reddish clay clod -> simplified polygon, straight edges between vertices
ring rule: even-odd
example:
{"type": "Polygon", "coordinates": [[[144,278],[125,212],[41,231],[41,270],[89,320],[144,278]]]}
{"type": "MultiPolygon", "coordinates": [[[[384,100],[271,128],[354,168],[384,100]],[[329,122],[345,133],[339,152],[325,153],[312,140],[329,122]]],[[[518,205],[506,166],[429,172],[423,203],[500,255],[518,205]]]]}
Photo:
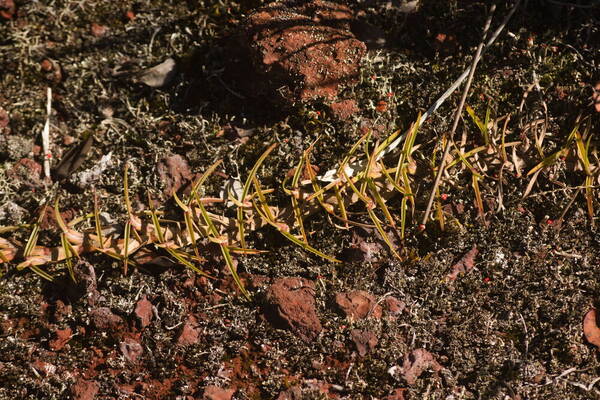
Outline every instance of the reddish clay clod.
{"type": "Polygon", "coordinates": [[[378,102],[376,108],[377,111],[382,113],[386,111],[387,109],[387,102],[382,100],[378,102]]]}
{"type": "Polygon", "coordinates": [[[2,18],[8,20],[12,19],[15,15],[16,11],[16,4],[15,6],[14,0],[0,0],[0,18],[2,18]]]}
{"type": "Polygon", "coordinates": [[[44,59],[40,64],[42,70],[46,72],[48,72],[52,71],[53,67],[53,65],[51,61],[47,59],[44,59]]]}
{"type": "Polygon", "coordinates": [[[90,27],[91,34],[95,37],[99,38],[104,36],[108,33],[108,28],[106,26],[95,23],[92,23],[90,27]]]}
{"type": "Polygon", "coordinates": [[[470,271],[474,268],[475,264],[475,258],[479,251],[477,246],[473,246],[473,248],[469,251],[452,267],[452,271],[448,274],[447,278],[451,281],[453,281],[460,275],[466,273],[470,271]]]}
{"type": "Polygon", "coordinates": [[[358,83],[361,59],[366,53],[366,44],[355,38],[350,28],[350,21],[354,19],[353,11],[347,6],[333,2],[320,0],[275,2],[257,9],[248,16],[244,25],[246,47],[255,70],[261,78],[256,81],[260,83],[256,90],[271,93],[273,100],[288,104],[311,101],[318,99],[334,100],[342,86],[352,86],[358,83]]]}
{"type": "Polygon", "coordinates": [[[590,343],[600,348],[600,329],[597,324],[597,320],[596,309],[592,309],[586,313],[583,320],[583,330],[586,340],[590,343]]]}

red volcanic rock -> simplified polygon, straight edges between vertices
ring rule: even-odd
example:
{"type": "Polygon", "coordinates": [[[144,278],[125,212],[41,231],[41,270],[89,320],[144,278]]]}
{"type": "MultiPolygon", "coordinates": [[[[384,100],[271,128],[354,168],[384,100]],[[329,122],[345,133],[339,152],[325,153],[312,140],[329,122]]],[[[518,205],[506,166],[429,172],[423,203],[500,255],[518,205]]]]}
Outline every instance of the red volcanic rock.
{"type": "Polygon", "coordinates": [[[94,381],[90,381],[80,378],[75,383],[71,388],[72,394],[72,399],[77,400],[93,400],[98,392],[100,387],[98,383],[94,381]]]}
{"type": "Polygon", "coordinates": [[[165,198],[169,198],[183,186],[192,180],[193,176],[188,163],[182,156],[176,154],[164,158],[157,164],[157,171],[161,180],[164,185],[164,194],[165,198]]]}
{"type": "Polygon", "coordinates": [[[56,370],[56,366],[52,364],[38,359],[32,363],[31,362],[31,367],[35,368],[36,372],[37,371],[44,376],[50,376],[55,374],[56,370]]]}
{"type": "Polygon", "coordinates": [[[152,303],[147,300],[146,296],[145,296],[137,302],[135,310],[135,314],[139,320],[141,328],[144,328],[150,324],[153,315],[152,310],[152,303]]]}
{"type": "Polygon", "coordinates": [[[384,400],[405,400],[404,393],[407,390],[404,388],[400,388],[398,389],[394,389],[391,394],[390,394],[383,399],[384,400]]]}
{"type": "Polygon", "coordinates": [[[366,45],[354,37],[349,27],[354,15],[347,6],[323,0],[303,1],[286,0],[272,3],[251,13],[245,22],[245,34],[253,65],[271,92],[286,103],[313,100],[319,98],[334,99],[337,95],[341,85],[352,85],[358,81],[360,61],[366,52],[366,45]]]}
{"type": "Polygon", "coordinates": [[[314,297],[315,287],[314,283],[304,278],[289,277],[287,278],[279,278],[270,286],[267,292],[267,300],[269,304],[268,315],[275,323],[293,331],[302,339],[308,342],[316,338],[322,329],[320,321],[316,312],[315,301],[314,297]]]}
{"type": "Polygon", "coordinates": [[[6,128],[9,124],[10,120],[9,115],[7,111],[1,107],[0,108],[0,133],[2,130],[2,128],[6,128]]]}
{"type": "Polygon", "coordinates": [[[112,313],[112,311],[107,307],[99,307],[89,312],[89,316],[93,326],[100,330],[117,330],[123,326],[124,322],[122,318],[112,313]]]}
{"type": "Polygon", "coordinates": [[[428,350],[422,349],[417,349],[406,355],[404,361],[401,371],[404,378],[409,385],[414,385],[418,377],[426,370],[431,369],[436,372],[440,372],[443,368],[435,359],[433,355],[428,350]]]}
{"type": "Polygon", "coordinates": [[[185,346],[197,343],[200,337],[200,330],[198,326],[196,318],[190,315],[188,319],[185,323],[182,330],[180,335],[177,340],[177,344],[181,346],[185,346]]]}
{"type": "Polygon", "coordinates": [[[205,388],[202,399],[205,400],[231,400],[232,397],[236,390],[234,389],[224,389],[216,386],[210,385],[205,388]]]}
{"type": "Polygon", "coordinates": [[[0,18],[7,19],[7,20],[13,18],[16,12],[16,7],[14,1],[15,0],[0,0],[0,18]]]}
{"type": "Polygon", "coordinates": [[[22,158],[11,167],[6,173],[9,179],[15,182],[19,182],[20,184],[30,188],[35,188],[43,186],[42,170],[42,166],[34,160],[27,158],[22,158]]]}
{"type": "Polygon", "coordinates": [[[472,249],[463,256],[452,268],[452,272],[448,274],[447,278],[452,281],[456,279],[461,274],[467,273],[473,269],[475,265],[475,259],[479,251],[475,244],[472,249]]]}
{"type": "Polygon", "coordinates": [[[356,101],[351,99],[347,99],[339,102],[333,103],[330,106],[332,112],[334,116],[338,119],[343,121],[351,118],[355,114],[359,111],[358,105],[357,105],[356,101]]]}
{"type": "Polygon", "coordinates": [[[405,303],[392,296],[387,296],[389,297],[386,297],[383,303],[386,311],[390,316],[396,316],[402,313],[406,307],[405,303]]]}
{"type": "Polygon", "coordinates": [[[137,364],[139,360],[143,353],[143,348],[139,342],[132,338],[125,338],[125,340],[120,343],[119,348],[124,357],[129,363],[133,364],[137,364]]]}
{"type": "Polygon", "coordinates": [[[91,34],[96,37],[98,38],[106,35],[108,31],[108,27],[96,23],[92,23],[90,27],[91,34]]]}
{"type": "Polygon", "coordinates": [[[92,307],[103,298],[97,288],[97,279],[94,266],[90,263],[84,260],[80,260],[76,265],[74,269],[76,279],[79,283],[80,288],[83,292],[83,296],[87,299],[87,304],[92,307]]]}
{"type": "Polygon", "coordinates": [[[302,400],[302,391],[300,386],[296,385],[282,392],[278,395],[277,400],[302,400]]]}
{"type": "Polygon", "coordinates": [[[370,331],[365,330],[353,329],[350,333],[351,338],[355,345],[358,352],[361,357],[364,357],[367,353],[373,351],[379,341],[375,334],[370,331]]]}
{"type": "Polygon", "coordinates": [[[374,296],[365,291],[359,290],[337,293],[335,299],[337,304],[347,317],[354,320],[360,320],[368,317],[372,317],[377,319],[381,318],[382,312],[382,307],[376,303],[374,296]]]}
{"type": "Polygon", "coordinates": [[[50,340],[49,345],[52,350],[57,351],[62,349],[72,337],[72,329],[68,327],[64,329],[57,329],[55,332],[56,337],[52,340],[50,340]]]}

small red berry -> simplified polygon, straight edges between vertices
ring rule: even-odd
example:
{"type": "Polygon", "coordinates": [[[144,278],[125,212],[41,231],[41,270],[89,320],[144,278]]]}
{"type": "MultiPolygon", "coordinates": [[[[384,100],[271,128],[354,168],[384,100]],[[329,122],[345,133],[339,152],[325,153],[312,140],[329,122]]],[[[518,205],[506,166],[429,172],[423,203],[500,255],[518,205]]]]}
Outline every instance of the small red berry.
{"type": "Polygon", "coordinates": [[[488,283],[492,280],[488,277],[486,277],[482,280],[486,283],[488,283]]]}
{"type": "Polygon", "coordinates": [[[545,222],[549,225],[551,225],[555,222],[551,219],[549,219],[545,222]]]}
{"type": "Polygon", "coordinates": [[[449,195],[445,193],[444,193],[440,196],[442,200],[442,201],[446,201],[448,199],[449,195]]]}
{"type": "Polygon", "coordinates": [[[424,231],[426,227],[425,226],[424,224],[419,224],[418,226],[418,230],[420,231],[424,231]]]}

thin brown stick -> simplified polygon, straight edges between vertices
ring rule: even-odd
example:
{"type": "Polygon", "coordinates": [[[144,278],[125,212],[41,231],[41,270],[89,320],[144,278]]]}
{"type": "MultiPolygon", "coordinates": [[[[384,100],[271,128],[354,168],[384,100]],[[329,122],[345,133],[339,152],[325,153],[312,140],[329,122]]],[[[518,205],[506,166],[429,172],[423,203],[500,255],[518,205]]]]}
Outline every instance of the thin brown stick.
{"type": "Polygon", "coordinates": [[[494,11],[497,5],[493,4],[490,8],[488,17],[485,24],[483,32],[483,36],[477,48],[477,50],[473,59],[468,78],[460,101],[455,113],[453,125],[451,131],[448,133],[444,134],[445,142],[444,152],[440,162],[440,164],[428,202],[426,210],[421,223],[424,227],[429,218],[435,195],[440,184],[442,176],[445,170],[446,160],[450,150],[450,144],[458,126],[458,125],[470,87],[472,83],[473,77],[483,49],[494,11]]]}

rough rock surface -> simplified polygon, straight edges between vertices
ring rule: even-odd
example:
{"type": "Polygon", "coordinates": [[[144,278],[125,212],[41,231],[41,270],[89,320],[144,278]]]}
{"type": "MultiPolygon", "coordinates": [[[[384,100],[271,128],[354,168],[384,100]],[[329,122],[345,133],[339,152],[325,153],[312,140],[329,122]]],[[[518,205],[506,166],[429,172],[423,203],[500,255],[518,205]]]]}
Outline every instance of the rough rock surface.
{"type": "Polygon", "coordinates": [[[406,388],[397,388],[399,389],[394,389],[390,394],[383,399],[384,400],[405,400],[404,393],[406,390],[406,388]]]}
{"type": "Polygon", "coordinates": [[[157,164],[157,171],[160,178],[164,185],[164,193],[165,198],[169,198],[183,186],[192,180],[193,176],[188,163],[182,156],[176,154],[164,158],[157,164]]]}
{"type": "Polygon", "coordinates": [[[350,333],[351,340],[353,341],[360,356],[363,357],[368,353],[374,350],[378,342],[377,336],[372,332],[367,330],[353,329],[350,333]]]}
{"type": "Polygon", "coordinates": [[[153,315],[152,308],[152,304],[145,296],[139,300],[136,304],[135,313],[136,316],[139,320],[141,328],[146,328],[150,323],[153,315]]]}
{"type": "Polygon", "coordinates": [[[320,98],[331,100],[336,97],[341,85],[351,85],[357,82],[360,61],[366,52],[366,47],[364,43],[356,39],[350,29],[353,13],[347,6],[323,0],[311,1],[281,1],[270,4],[251,13],[245,22],[245,36],[254,67],[264,80],[265,85],[278,97],[286,103],[293,103],[299,101],[308,101],[320,98]]]}
{"type": "Polygon", "coordinates": [[[345,100],[333,103],[330,106],[333,116],[340,120],[344,121],[345,120],[349,120],[352,116],[356,114],[360,111],[356,101],[351,99],[345,100]]]}
{"type": "Polygon", "coordinates": [[[57,329],[55,332],[55,338],[49,341],[49,346],[52,350],[57,351],[62,349],[67,343],[71,338],[73,334],[71,328],[68,327],[64,329],[57,329]]]}
{"type": "Polygon", "coordinates": [[[409,385],[414,385],[418,377],[426,370],[431,369],[436,372],[440,372],[443,368],[435,359],[433,355],[428,351],[422,348],[413,350],[411,353],[405,356],[402,368],[402,375],[409,385]]]}
{"type": "Polygon", "coordinates": [[[383,304],[385,310],[389,317],[395,317],[402,313],[406,307],[405,302],[401,301],[395,297],[389,296],[384,299],[383,304]]]}
{"type": "Polygon", "coordinates": [[[84,378],[79,378],[75,384],[71,387],[72,395],[72,399],[77,400],[93,400],[100,389],[100,385],[96,382],[83,379],[84,378]]]}
{"type": "Polygon", "coordinates": [[[282,392],[278,395],[277,400],[302,400],[302,391],[300,386],[296,385],[297,386],[293,386],[286,390],[282,392]]]}
{"type": "Polygon", "coordinates": [[[199,341],[200,337],[200,331],[197,320],[194,316],[190,315],[184,325],[177,341],[177,345],[184,346],[195,344],[199,341]]]}
{"type": "Polygon", "coordinates": [[[143,346],[134,338],[128,337],[123,341],[119,343],[119,348],[124,357],[126,361],[132,364],[137,364],[140,358],[143,354],[143,346]]]}
{"type": "Polygon", "coordinates": [[[202,399],[205,400],[230,400],[235,392],[236,390],[232,388],[228,389],[224,389],[214,385],[206,386],[202,399]]]}
{"type": "Polygon", "coordinates": [[[382,308],[376,301],[374,296],[366,291],[359,290],[355,290],[350,292],[341,292],[336,294],[335,300],[337,304],[346,316],[348,318],[354,320],[360,320],[369,317],[377,319],[381,318],[382,314],[382,308]]]}
{"type": "Polygon", "coordinates": [[[16,6],[14,2],[14,0],[0,0],[0,18],[8,19],[12,19],[16,12],[16,6]]]}
{"type": "Polygon", "coordinates": [[[113,314],[109,307],[100,307],[90,311],[88,315],[89,315],[92,325],[97,329],[102,331],[113,330],[118,330],[124,325],[124,321],[120,316],[113,314]]]}
{"type": "Polygon", "coordinates": [[[314,296],[315,287],[314,283],[304,278],[289,277],[277,279],[269,288],[267,292],[267,301],[269,305],[267,312],[268,316],[276,323],[296,333],[299,337],[308,342],[312,340],[319,334],[322,329],[321,324],[316,312],[314,296]]]}

